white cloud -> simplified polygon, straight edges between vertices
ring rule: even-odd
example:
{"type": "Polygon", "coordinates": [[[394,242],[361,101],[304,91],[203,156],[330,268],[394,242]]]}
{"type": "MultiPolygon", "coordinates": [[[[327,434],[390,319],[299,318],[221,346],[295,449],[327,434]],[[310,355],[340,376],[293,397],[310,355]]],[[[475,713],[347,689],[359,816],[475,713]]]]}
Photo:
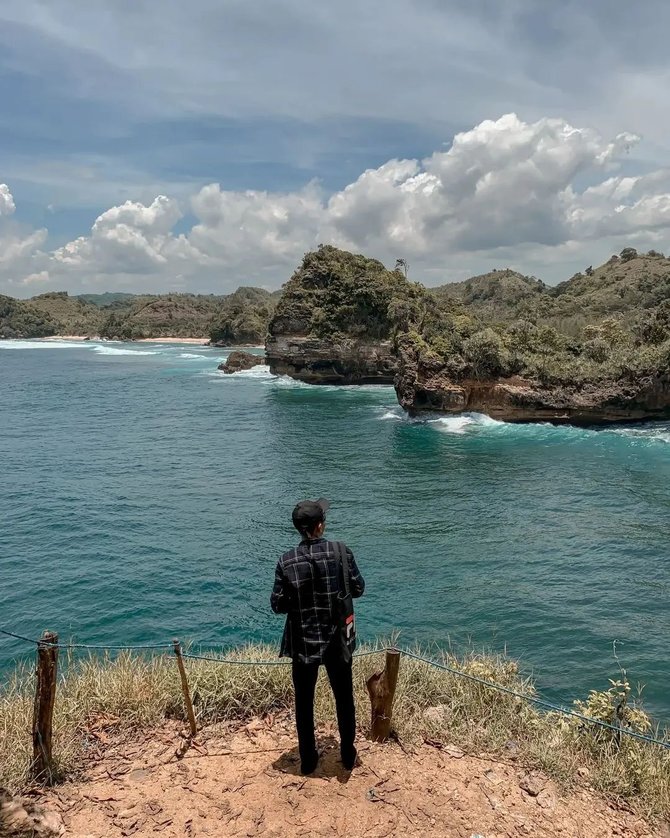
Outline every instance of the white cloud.
{"type": "MultiPolygon", "coordinates": [[[[530,124],[509,113],[496,121],[486,120],[471,130],[456,135],[449,150],[435,153],[421,163],[415,160],[393,161],[365,174],[329,201],[329,218],[334,239],[339,237],[351,246],[378,248],[386,252],[391,244],[422,260],[450,256],[455,253],[476,251],[487,252],[504,246],[528,244],[557,245],[568,240],[622,232],[617,208],[627,192],[633,195],[635,184],[626,184],[631,178],[613,177],[582,194],[574,187],[578,178],[597,177],[614,165],[640,138],[626,132],[607,142],[592,130],[575,128],[561,119],[542,119],[530,124]],[[606,220],[596,228],[583,224],[590,204],[597,205],[598,215],[606,220]]],[[[644,178],[646,215],[637,209],[629,214],[629,230],[665,223],[661,200],[650,200],[654,193],[668,185],[657,175],[644,178]]]]}
{"type": "Polygon", "coordinates": [[[299,191],[285,194],[254,191],[235,192],[222,190],[219,184],[210,184],[202,189],[192,200],[192,209],[199,221],[189,233],[188,240],[201,254],[224,265],[241,266],[249,262],[249,254],[253,252],[256,260],[283,264],[296,261],[305,249],[315,245],[317,231],[321,229],[325,212],[321,194],[316,184],[309,184],[299,191]]]}
{"type": "Polygon", "coordinates": [[[149,206],[129,201],[120,206],[110,208],[96,219],[89,236],[76,239],[59,248],[53,255],[54,261],[73,268],[82,268],[100,273],[147,273],[167,265],[169,260],[166,250],[173,252],[174,242],[171,230],[182,215],[177,202],[165,196],[158,196],[149,206]]]}
{"type": "Polygon", "coordinates": [[[30,274],[23,279],[22,284],[27,286],[36,285],[43,285],[49,282],[50,278],[48,271],[43,270],[36,273],[30,274]]]}
{"type": "Polygon", "coordinates": [[[0,183],[0,294],[4,289],[9,290],[14,283],[21,284],[21,278],[32,272],[32,267],[47,237],[46,229],[32,230],[24,230],[13,218],[16,208],[13,196],[7,184],[0,183]]]}
{"type": "Polygon", "coordinates": [[[0,216],[9,216],[15,212],[15,202],[7,184],[0,183],[0,216]]]}
{"type": "Polygon", "coordinates": [[[608,141],[591,129],[574,127],[564,120],[545,118],[529,123],[510,113],[497,120],[487,120],[455,136],[450,147],[421,160],[392,160],[365,172],[343,189],[327,197],[315,182],[289,193],[226,190],[213,182],[191,197],[192,226],[185,232],[174,231],[183,216],[177,200],[161,195],[148,204],[128,201],[99,215],[89,232],[48,254],[42,252],[46,231],[8,238],[0,253],[13,284],[37,280],[69,289],[126,287],[135,290],[229,290],[242,283],[280,285],[305,252],[323,240],[362,251],[391,263],[400,256],[410,259],[415,277],[434,284],[508,264],[553,281],[568,276],[574,265],[594,263],[633,241],[657,246],[670,243],[670,170],[659,170],[636,176],[620,171],[625,154],[640,138],[625,132],[608,141]]]}

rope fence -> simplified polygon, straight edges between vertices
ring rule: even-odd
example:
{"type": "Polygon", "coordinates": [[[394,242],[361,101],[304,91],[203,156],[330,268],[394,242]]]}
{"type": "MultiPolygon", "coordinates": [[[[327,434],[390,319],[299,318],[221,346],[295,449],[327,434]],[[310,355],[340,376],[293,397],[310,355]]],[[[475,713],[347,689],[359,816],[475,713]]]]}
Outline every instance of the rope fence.
{"type": "MultiPolygon", "coordinates": [[[[404,648],[383,646],[355,653],[354,658],[363,658],[385,653],[397,656],[401,655],[481,686],[516,698],[538,706],[547,711],[578,719],[584,723],[589,724],[654,745],[666,750],[670,750],[670,742],[617,725],[587,716],[576,711],[551,702],[539,696],[520,692],[511,688],[465,672],[447,664],[421,655],[404,648]]],[[[279,659],[269,660],[251,660],[195,654],[181,650],[181,644],[176,639],[170,643],[115,645],[108,645],[73,643],[62,643],[47,638],[58,636],[45,633],[44,638],[37,640],[0,628],[0,634],[36,646],[38,650],[38,662],[40,651],[63,649],[83,649],[113,651],[154,650],[172,650],[176,655],[182,672],[181,658],[220,664],[256,667],[279,666],[290,666],[292,661],[279,659]]],[[[195,734],[195,723],[188,686],[183,673],[182,679],[185,701],[193,735],[195,734]]],[[[40,743],[44,737],[41,733],[35,735],[40,743]]]]}

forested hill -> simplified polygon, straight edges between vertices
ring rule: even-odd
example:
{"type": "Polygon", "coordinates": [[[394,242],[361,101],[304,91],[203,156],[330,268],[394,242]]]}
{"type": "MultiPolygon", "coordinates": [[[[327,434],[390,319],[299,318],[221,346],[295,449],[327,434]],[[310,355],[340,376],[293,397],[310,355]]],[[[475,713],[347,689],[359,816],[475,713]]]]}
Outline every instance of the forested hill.
{"type": "Polygon", "coordinates": [[[663,301],[670,299],[670,259],[655,251],[640,255],[632,248],[624,248],[619,256],[614,255],[606,263],[595,269],[591,266],[556,286],[549,286],[534,277],[529,277],[508,269],[498,270],[460,282],[429,289],[439,298],[461,302],[471,315],[488,324],[509,323],[521,320],[550,326],[565,334],[576,336],[587,326],[613,316],[628,326],[663,301]]]}
{"type": "MultiPolygon", "coordinates": [[[[203,337],[221,345],[260,344],[265,340],[269,323],[281,297],[278,316],[299,303],[308,308],[310,322],[319,320],[318,333],[351,331],[352,301],[341,300],[341,310],[333,311],[294,293],[294,278],[286,284],[284,294],[253,287],[242,287],[230,295],[198,295],[188,294],[136,295],[119,292],[70,296],[65,292],[50,292],[23,301],[0,295],[0,338],[21,338],[77,334],[129,340],[147,337],[203,337]]],[[[463,314],[486,326],[525,323],[553,327],[557,332],[573,337],[580,337],[586,327],[613,318],[628,328],[649,318],[663,300],[670,300],[670,260],[654,250],[642,255],[628,247],[599,267],[589,267],[557,286],[548,286],[540,280],[508,269],[497,270],[460,282],[426,290],[447,310],[457,306],[463,314]]],[[[396,277],[396,272],[387,272],[380,263],[327,247],[308,258],[330,258],[336,275],[337,259],[362,259],[385,276],[396,277]]],[[[359,333],[379,331],[378,314],[366,321],[367,306],[360,304],[355,325],[359,333]]],[[[345,295],[353,294],[352,288],[343,286],[345,295]]],[[[357,300],[366,289],[361,288],[354,295],[357,300]]]]}
{"type": "Polygon", "coordinates": [[[0,295],[0,338],[31,338],[58,335],[99,336],[105,338],[127,340],[157,337],[200,337],[225,344],[261,344],[264,340],[268,324],[279,293],[272,293],[260,288],[241,288],[229,295],[200,295],[186,294],[140,295],[121,293],[87,294],[72,297],[65,292],[50,292],[23,301],[0,295]]]}

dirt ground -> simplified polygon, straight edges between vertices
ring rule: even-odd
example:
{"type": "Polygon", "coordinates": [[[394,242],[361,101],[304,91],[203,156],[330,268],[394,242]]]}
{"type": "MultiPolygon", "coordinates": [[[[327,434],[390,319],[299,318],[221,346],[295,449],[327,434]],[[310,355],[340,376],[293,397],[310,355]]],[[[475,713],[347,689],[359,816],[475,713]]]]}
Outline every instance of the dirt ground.
{"type": "Polygon", "coordinates": [[[93,745],[81,778],[32,798],[61,826],[61,834],[78,838],[241,836],[271,838],[302,836],[338,836],[380,838],[387,836],[431,836],[504,838],[589,838],[670,836],[665,826],[653,829],[629,811],[604,802],[585,786],[563,798],[554,784],[538,773],[528,773],[511,758],[501,761],[482,755],[472,757],[445,743],[424,744],[409,755],[397,744],[378,745],[362,740],[359,744],[360,765],[350,774],[342,768],[333,728],[320,730],[320,744],[326,750],[316,774],[301,778],[291,719],[282,717],[254,721],[244,726],[219,725],[206,728],[189,747],[183,738],[181,726],[171,722],[139,739],[128,741],[114,735],[114,720],[101,720],[92,730],[93,745]]]}

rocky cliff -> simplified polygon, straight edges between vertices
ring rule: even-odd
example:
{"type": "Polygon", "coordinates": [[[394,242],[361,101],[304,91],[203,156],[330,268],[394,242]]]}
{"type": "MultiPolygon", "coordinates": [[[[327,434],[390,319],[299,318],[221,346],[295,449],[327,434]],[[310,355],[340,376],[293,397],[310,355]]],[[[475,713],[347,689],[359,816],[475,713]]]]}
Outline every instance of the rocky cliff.
{"type": "Polygon", "coordinates": [[[483,379],[467,378],[456,380],[434,363],[424,364],[418,354],[402,353],[395,385],[399,403],[412,415],[428,412],[451,413],[476,412],[507,422],[549,422],[554,424],[597,425],[670,418],[670,372],[648,375],[635,380],[612,380],[544,383],[536,379],[514,376],[483,379]]]}
{"type": "Polygon", "coordinates": [[[298,380],[313,384],[394,384],[397,363],[389,341],[367,342],[346,338],[335,340],[316,338],[303,335],[279,334],[270,336],[266,343],[267,362],[275,375],[286,375],[298,380]]]}
{"type": "Polygon", "coordinates": [[[392,384],[396,371],[396,361],[393,346],[398,319],[397,313],[424,291],[406,280],[401,271],[389,271],[379,261],[343,251],[331,246],[320,246],[317,251],[306,254],[302,264],[286,284],[270,323],[266,347],[267,361],[272,372],[314,384],[392,384]]]}

